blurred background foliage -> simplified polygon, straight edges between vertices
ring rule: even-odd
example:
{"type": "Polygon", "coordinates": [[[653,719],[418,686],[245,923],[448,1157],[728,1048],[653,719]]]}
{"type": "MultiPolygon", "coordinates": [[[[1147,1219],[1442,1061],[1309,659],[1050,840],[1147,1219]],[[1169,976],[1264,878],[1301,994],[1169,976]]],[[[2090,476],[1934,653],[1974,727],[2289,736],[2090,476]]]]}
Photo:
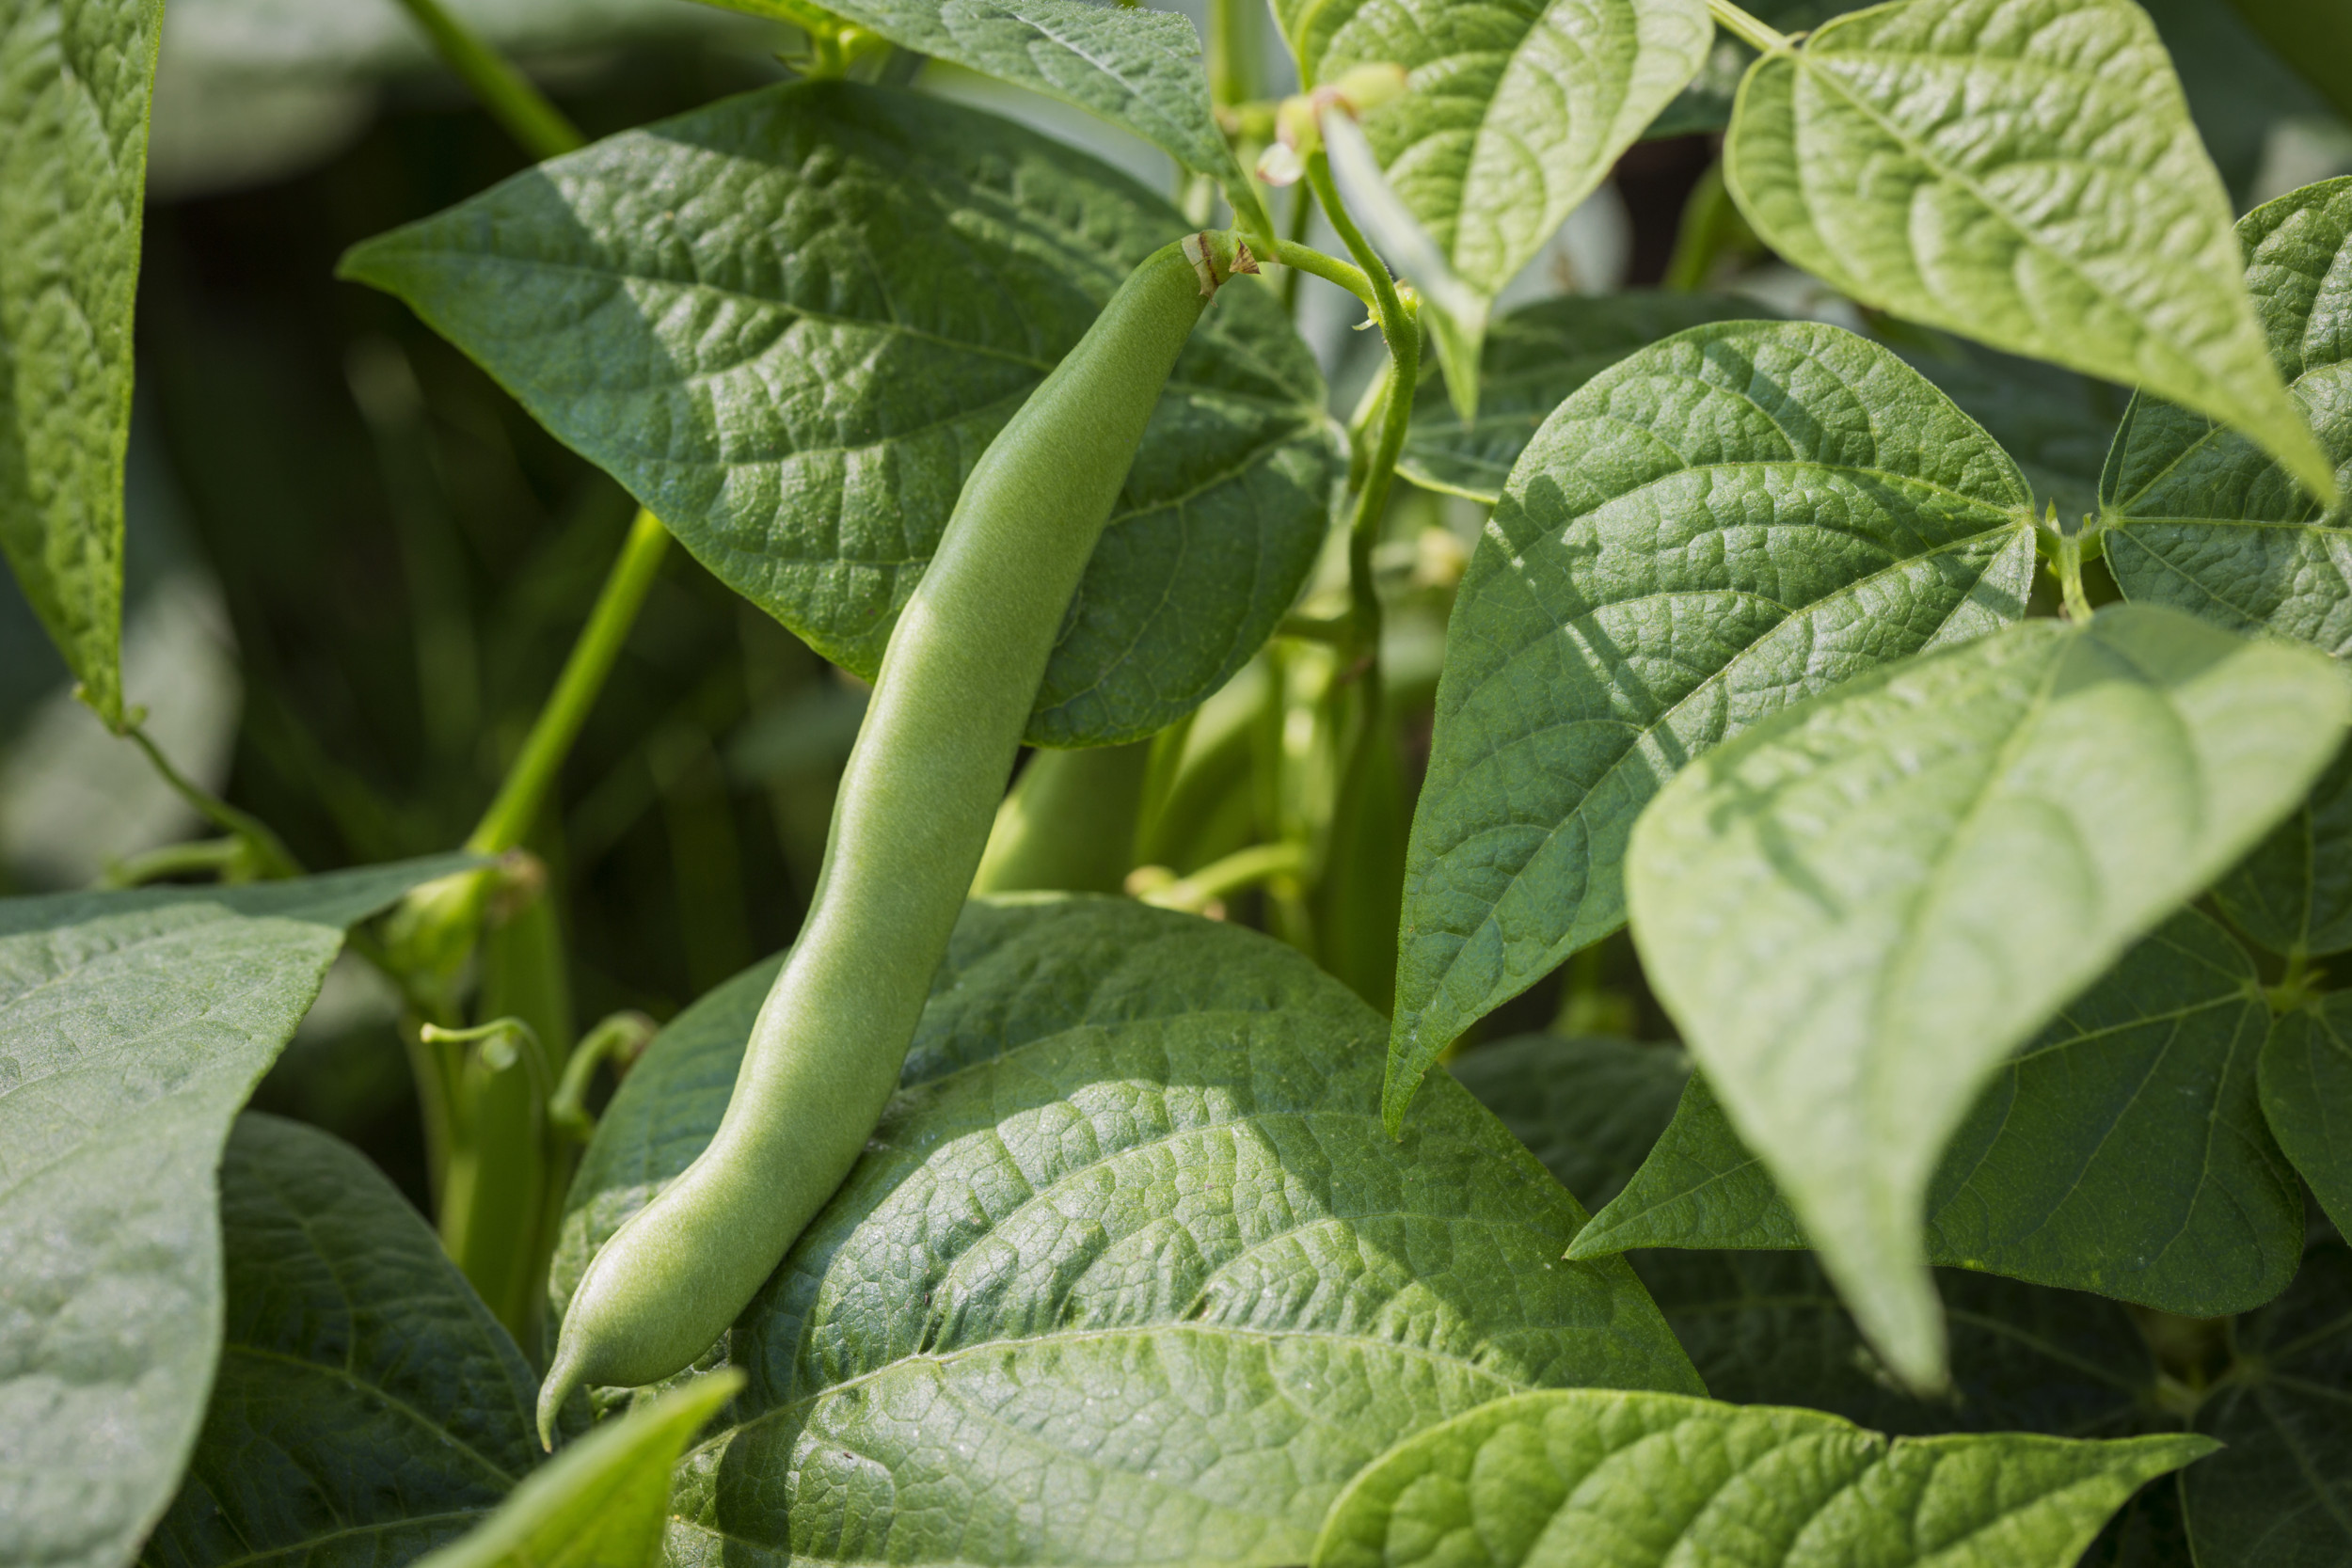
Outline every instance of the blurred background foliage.
{"type": "MultiPolygon", "coordinates": [[[[331,277],[349,244],[448,206],[526,166],[526,156],[442,71],[395,0],[169,0],[156,97],[131,463],[126,685],[165,747],[190,773],[272,825],[313,870],[442,850],[465,838],[546,695],[628,527],[633,505],[612,482],[552,440],[477,370],[387,296],[331,277]]],[[[548,866],[583,1020],[632,1007],[660,1018],[792,936],[815,879],[836,777],[864,707],[857,687],[674,549],[531,845],[548,866]]],[[[135,754],[70,700],[63,671],[11,587],[0,590],[0,892],[86,885],[128,856],[185,837],[196,823],[135,754]]],[[[523,62],[591,137],[787,77],[790,30],[679,0],[466,0],[453,8],[523,62]]],[[[2352,129],[2221,0],[2152,0],[2210,148],[2242,205],[2352,167],[2352,129]]],[[[1297,829],[1297,813],[1330,813],[1329,760],[1300,755],[1279,715],[1311,707],[1339,673],[1311,640],[1282,638],[1205,712],[1189,743],[1203,790],[1186,843],[1161,847],[1177,872],[1297,829]]],[[[1676,262],[1677,235],[1706,215],[1705,180],[1741,52],[1729,44],[1502,301],[1660,283],[1676,262]]],[[[255,1103],[323,1125],[359,1144],[422,1203],[426,1186],[413,1090],[388,985],[348,958],[255,1103]]],[[[1388,525],[1389,672],[1406,795],[1389,813],[1396,863],[1425,744],[1451,583],[1484,515],[1474,502],[1399,486],[1388,525]]],[[[1486,1022],[1493,1037],[1541,1027],[1661,1033],[1620,937],[1486,1022]]],[[[931,64],[916,86],[1014,115],[1178,193],[1165,156],[1060,106],[931,64]]],[[[1379,357],[1353,300],[1309,279],[1299,320],[1346,410],[1379,357]]],[[[1697,282],[1861,325],[1806,278],[1733,244],[1697,282]]],[[[1280,883],[1232,900],[1230,915],[1283,928],[1280,883]]],[[[1288,92],[1270,23],[1259,55],[1260,93],[1288,92]]],[[[1801,1],[1758,8],[1791,28],[1836,8],[1801,1]]],[[[1345,577],[1336,554],[1307,613],[1345,577]]]]}

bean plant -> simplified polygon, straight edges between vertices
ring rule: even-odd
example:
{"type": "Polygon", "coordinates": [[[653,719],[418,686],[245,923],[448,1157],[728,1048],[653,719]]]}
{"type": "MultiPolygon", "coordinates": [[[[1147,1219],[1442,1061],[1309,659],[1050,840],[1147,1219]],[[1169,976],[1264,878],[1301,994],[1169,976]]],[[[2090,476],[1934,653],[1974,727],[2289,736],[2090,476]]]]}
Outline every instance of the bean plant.
{"type": "MultiPolygon", "coordinates": [[[[348,248],[337,276],[411,312],[634,507],[565,654],[432,855],[319,854],[182,767],[124,680],[125,489],[158,0],[0,0],[0,547],[87,708],[205,823],[85,888],[0,898],[0,1564],[1151,1564],[2319,1568],[2352,1563],[2352,992],[2332,986],[2352,910],[2352,176],[2248,194],[2184,38],[2220,37],[2352,121],[2352,24],[2336,1],[1901,0],[1843,14],[1817,0],[1211,0],[1205,15],[1071,0],[739,0],[788,67],[777,80],[590,141],[464,14],[402,0],[412,24],[529,160],[521,172],[348,248]],[[837,670],[812,687],[858,715],[793,942],[682,1003],[586,1021],[564,779],[665,574],[695,573],[837,670]],[[430,1213],[350,1142],[248,1104],[342,961],[394,997],[430,1213]],[[1524,292],[1612,172],[1668,136],[1705,150],[1659,290],[1524,292]],[[1174,170],[1158,190],[1096,155],[1116,136],[1174,170]],[[1362,332],[1311,349],[1302,312],[1344,309],[1362,332]]],[[[680,864],[679,923],[750,860],[680,864]]]]}

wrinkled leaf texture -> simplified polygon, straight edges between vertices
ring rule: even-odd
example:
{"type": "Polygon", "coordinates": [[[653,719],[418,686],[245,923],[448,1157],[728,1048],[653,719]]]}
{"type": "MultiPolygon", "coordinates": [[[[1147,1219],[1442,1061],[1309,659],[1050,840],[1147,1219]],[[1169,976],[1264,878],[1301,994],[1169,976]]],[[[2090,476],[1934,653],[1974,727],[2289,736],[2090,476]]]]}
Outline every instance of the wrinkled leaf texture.
{"type": "Polygon", "coordinates": [[[1724,156],[1726,184],[1758,233],[1778,254],[1863,302],[2014,352],[2169,397],[2245,431],[2283,460],[2304,487],[2332,502],[2337,483],[2295,403],[2284,391],[2246,294],[2227,193],[2200,139],[2155,26],[2132,0],[1898,0],[1829,22],[1792,48],[1762,56],[1742,84],[1724,156]]]}
{"type": "Polygon", "coordinates": [[[1817,1568],[1867,1563],[1872,1568],[2071,1568],[2108,1517],[2143,1484],[2212,1450],[2211,1440],[2180,1433],[2092,1443],[2021,1433],[1889,1439],[1817,1410],[1728,1405],[1664,1395],[1558,1389],[1506,1399],[1408,1439],[1357,1479],[1334,1509],[1315,1549],[1314,1568],[1401,1568],[1416,1564],[1491,1564],[1498,1568],[1577,1568],[1599,1560],[1633,1568],[1700,1562],[1730,1568],[1817,1568]]]}
{"type": "MultiPolygon", "coordinates": [[[[2253,959],[2217,923],[2188,910],[2142,941],[1997,1071],[1951,1139],[1927,1192],[1926,1255],[1931,1261],[2118,1298],[2192,1317],[2219,1317],[2258,1307],[2283,1291],[2301,1260],[2304,1212],[2293,1173],[2265,1126],[2256,1071],[2271,1024],[2253,959]]],[[[1686,1091],[1675,1121],[1624,1195],[1579,1235],[1575,1255],[1597,1257],[1636,1247],[1803,1249],[1810,1243],[1762,1163],[1740,1140],[1704,1081],[1686,1091]]]]}
{"type": "MultiPolygon", "coordinates": [[[[1086,328],[1131,267],[1188,227],[1164,199],[1084,154],[981,111],[887,88],[828,81],[787,86],[734,98],[548,163],[444,214],[356,246],[342,272],[397,293],[496,377],[557,436],[615,475],[714,573],[841,665],[868,677],[979,453],[1086,328]]],[[[1104,744],[1152,734],[1218,689],[1286,612],[1325,536],[1337,462],[1319,372],[1269,290],[1224,288],[1178,365],[1056,646],[1027,734],[1039,745],[1104,744]]]]}
{"type": "Polygon", "coordinates": [[[1477,413],[1467,420],[1454,409],[1444,388],[1433,381],[1421,388],[1397,471],[1426,487],[1491,504],[1499,500],[1511,470],[1542,424],[1568,395],[1635,350],[1688,328],[1711,322],[1768,318],[1774,313],[1755,302],[1730,296],[1658,291],[1632,291],[1606,296],[1566,295],[1529,305],[1491,323],[1482,354],[1477,413]]]}
{"type": "MultiPolygon", "coordinates": [[[[687,1457],[675,1501],[671,1560],[1153,1561],[1299,1562],[1340,1486],[1398,1437],[1507,1393],[1582,1383],[1696,1392],[1697,1380],[1629,1270],[1559,1259],[1584,1212],[1465,1090],[1442,1082],[1399,1147],[1377,1118],[1379,1019],[1350,991],[1270,938],[1120,899],[977,902],[967,909],[893,1101],[860,1164],[731,1332],[723,1355],[751,1378],[726,1429],[687,1457]]],[[[575,1183],[550,1288],[560,1307],[597,1244],[706,1144],[719,1117],[771,964],[724,986],[671,1025],[614,1099],[575,1183]]]]}
{"type": "Polygon", "coordinates": [[[121,719],[120,661],[124,469],[133,382],[132,321],[139,258],[151,96],[163,12],[161,0],[9,0],[0,10],[0,546],[34,610],[102,718],[121,719]]]}
{"type": "Polygon", "coordinates": [[[2290,643],[2248,642],[2171,610],[2117,605],[2082,626],[2038,620],[1867,675],[1708,754],[1670,783],[1634,832],[1627,876],[1635,939],[1649,975],[1737,1132],[1773,1175],[1882,1357],[1913,1386],[1933,1387],[1945,1374],[1942,1335],[1922,1229],[1932,1176],[1954,1133],[2004,1060],[2184,900],[2202,889],[2293,807],[2340,745],[2352,696],[2329,663],[2290,643]]]}
{"type": "MultiPolygon", "coordinates": [[[[2341,508],[2328,512],[2296,486],[2266,452],[2233,430],[2144,392],[2135,398],[2117,435],[2102,482],[2106,557],[2126,597],[2191,611],[2238,631],[2264,630],[2300,641],[2341,657],[2352,653],[2352,524],[2341,508]]],[[[2352,484],[2352,177],[2303,188],[2255,210],[2236,226],[2246,259],[2245,280],[2272,356],[2336,471],[2352,484]]]]}
{"type": "MultiPolygon", "coordinates": [[[[1073,0],[827,0],[823,9],[920,55],[932,56],[1079,107],[1132,133],[1167,152],[1182,166],[1217,179],[1246,228],[1271,235],[1271,226],[1255,188],[1244,175],[1215,119],[1200,39],[1189,18],[1168,10],[1073,0]]],[[[796,21],[797,0],[781,6],[757,0],[716,0],[733,8],[796,21]]]]}
{"type": "Polygon", "coordinates": [[[226,1267],[226,1329],[218,1371],[186,1479],[140,1559],[151,1568],[206,1568],[232,1561],[277,1560],[336,1568],[411,1561],[483,1522],[541,1459],[532,1424],[538,1375],[453,1264],[422,1217],[361,1154],[325,1132],[250,1112],[238,1118],[222,1162],[219,1196],[226,1267]]]}
{"type": "MultiPolygon", "coordinates": [[[[1332,83],[1358,65],[1390,64],[1406,70],[1409,91],[1362,117],[1363,131],[1387,181],[1458,283],[1481,302],[1469,316],[1429,311],[1456,407],[1472,416],[1486,305],[1530,260],[1704,63],[1713,34],[1703,0],[1513,0],[1475,6],[1435,0],[1273,0],[1308,87],[1332,83]]],[[[1424,289],[1433,304],[1452,291],[1424,289]]]]}
{"type": "Polygon", "coordinates": [[[2023,614],[2034,562],[2029,491],[2013,463],[1987,435],[1887,349],[1822,324],[1735,322],[1695,327],[1638,351],[1588,382],[1556,410],[1521,456],[1464,577],[1450,626],[1430,760],[1408,850],[1387,1108],[1393,1126],[1426,1066],[1474,1021],[1625,923],[1622,860],[1635,819],[1667,779],[1708,748],[1800,700],[1912,653],[1979,635],[2023,614]]]}
{"type": "Polygon", "coordinates": [[[348,925],[466,860],[448,857],[245,888],[191,887],[0,900],[0,1560],[72,1568],[120,1568],[169,1502],[202,1418],[222,1334],[223,1283],[215,1173],[233,1117],[313,1001],[348,925]]]}

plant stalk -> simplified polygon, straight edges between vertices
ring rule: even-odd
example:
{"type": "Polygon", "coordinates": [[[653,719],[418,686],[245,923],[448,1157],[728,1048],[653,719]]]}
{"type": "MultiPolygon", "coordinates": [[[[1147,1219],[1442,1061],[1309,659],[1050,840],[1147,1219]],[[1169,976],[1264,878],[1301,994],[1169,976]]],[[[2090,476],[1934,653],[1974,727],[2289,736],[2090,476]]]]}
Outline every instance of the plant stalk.
{"type": "Polygon", "coordinates": [[[1719,26],[1762,52],[1769,53],[1786,52],[1794,46],[1790,36],[1783,34],[1740,8],[1730,0],[1708,0],[1709,12],[1719,26]]]}
{"type": "Polygon", "coordinates": [[[437,0],[399,0],[448,65],[503,128],[538,162],[577,150],[586,145],[585,138],[516,67],[493,49],[437,0]]]}
{"type": "Polygon", "coordinates": [[[556,685],[496,796],[464,847],[477,854],[496,855],[517,846],[536,819],[561,767],[613,665],[658,572],[670,538],[665,528],[649,511],[641,510],[556,685]]]}

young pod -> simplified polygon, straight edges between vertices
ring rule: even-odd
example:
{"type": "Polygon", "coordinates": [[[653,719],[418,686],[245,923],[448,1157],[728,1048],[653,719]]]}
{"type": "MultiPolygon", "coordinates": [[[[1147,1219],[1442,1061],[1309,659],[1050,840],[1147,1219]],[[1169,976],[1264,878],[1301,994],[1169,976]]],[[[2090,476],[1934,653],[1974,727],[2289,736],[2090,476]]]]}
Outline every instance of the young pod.
{"type": "Polygon", "coordinates": [[[961,492],[936,552],[896,624],[840,789],[813,908],[754,1026],[731,1098],[710,1146],[598,1250],[572,1299],[538,1406],[543,1442],[569,1391],[583,1385],[644,1386],[682,1370],[726,1330],[854,1164],[890,1096],[985,843],[1059,627],[1175,361],[1216,286],[1247,255],[1229,235],[1200,234],[1153,253],[1126,279],[1088,331],[985,451],[961,492]]]}

